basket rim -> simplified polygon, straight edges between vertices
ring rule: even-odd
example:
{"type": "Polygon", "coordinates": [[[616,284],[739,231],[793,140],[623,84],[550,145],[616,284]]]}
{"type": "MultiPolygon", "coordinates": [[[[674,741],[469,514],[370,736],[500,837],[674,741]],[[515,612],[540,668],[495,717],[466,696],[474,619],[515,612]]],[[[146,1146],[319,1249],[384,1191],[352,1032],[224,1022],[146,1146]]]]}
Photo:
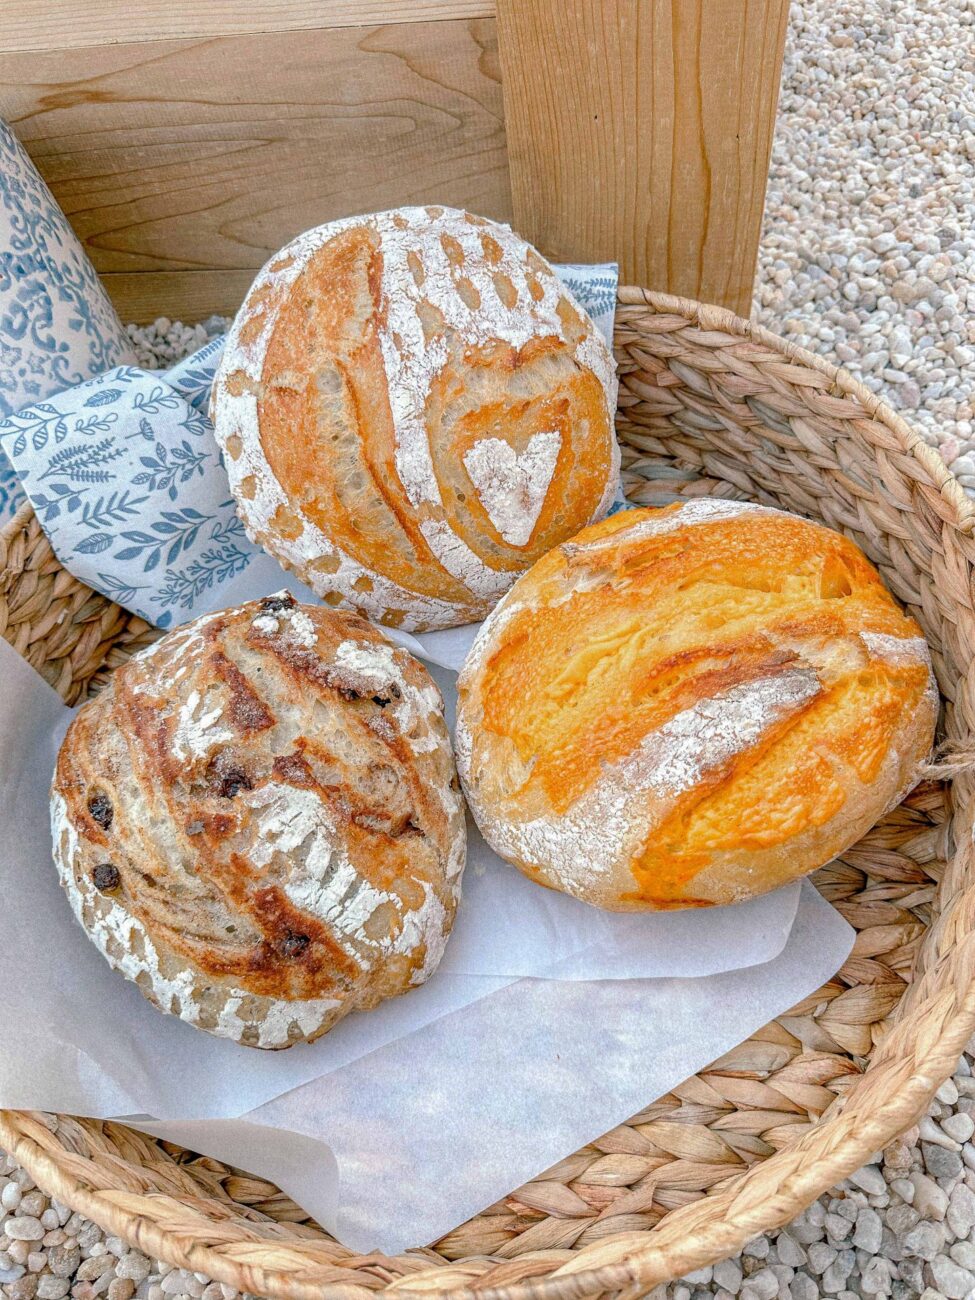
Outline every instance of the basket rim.
{"type": "MultiPolygon", "coordinates": [[[[389,1290],[423,1293],[444,1300],[581,1300],[596,1293],[646,1287],[665,1277],[679,1276],[728,1253],[757,1232],[771,1230],[839,1180],[854,1172],[873,1151],[910,1123],[942,1080],[946,1060],[948,1071],[975,1027],[975,983],[967,987],[926,1068],[916,1067],[841,1147],[812,1155],[779,1184],[772,1215],[768,1201],[757,1198],[735,1217],[713,1222],[706,1242],[700,1233],[690,1235],[680,1249],[667,1248],[667,1265],[660,1270],[662,1247],[653,1241],[653,1231],[632,1234],[634,1248],[616,1262],[591,1266],[571,1260],[549,1274],[500,1285],[457,1284],[464,1262],[441,1264],[398,1279],[389,1290]],[[442,1287],[436,1285],[437,1274],[445,1270],[454,1277],[442,1287]]],[[[242,1289],[241,1274],[247,1272],[247,1290],[302,1300],[367,1296],[366,1288],[356,1284],[354,1268],[349,1267],[349,1282],[307,1283],[286,1268],[236,1261],[143,1215],[133,1204],[140,1197],[94,1187],[59,1164],[41,1138],[47,1126],[30,1112],[0,1110],[0,1143],[53,1196],[129,1242],[143,1252],[242,1289]]],[[[634,286],[619,286],[616,328],[626,321],[626,308],[650,307],[657,316],[677,317],[709,335],[721,331],[734,338],[749,340],[825,378],[830,393],[855,398],[868,417],[885,425],[922,468],[942,499],[941,522],[967,537],[975,536],[975,506],[939,455],[901,415],[844,369],[726,308],[634,286]]],[[[35,513],[28,501],[2,530],[2,538],[10,540],[35,513]]],[[[605,1238],[576,1256],[612,1245],[614,1238],[605,1238]]],[[[761,1163],[734,1179],[743,1184],[761,1163]]],[[[785,1147],[768,1159],[785,1156],[797,1147],[785,1147]]],[[[961,942],[975,952],[974,933],[961,942]]],[[[268,1240],[267,1251],[273,1254],[276,1242],[268,1240]]],[[[368,1258],[381,1267],[382,1255],[368,1258]]]]}

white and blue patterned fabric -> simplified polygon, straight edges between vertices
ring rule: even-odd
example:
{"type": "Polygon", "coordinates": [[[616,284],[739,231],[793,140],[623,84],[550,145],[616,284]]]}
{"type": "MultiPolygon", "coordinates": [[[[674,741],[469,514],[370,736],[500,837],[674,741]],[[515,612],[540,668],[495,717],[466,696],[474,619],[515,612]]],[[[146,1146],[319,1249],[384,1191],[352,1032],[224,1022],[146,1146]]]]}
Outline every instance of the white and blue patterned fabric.
{"type": "MultiPolygon", "coordinates": [[[[295,583],[247,539],[235,509],[221,455],[206,413],[212,381],[224,346],[221,336],[164,373],[123,365],[0,419],[0,446],[9,458],[61,563],[79,579],[158,627],[170,627],[241,597],[239,577],[249,570],[254,580],[295,583]]],[[[612,338],[617,280],[616,265],[555,268],[609,342],[612,338]]]]}
{"type": "MultiPolygon", "coordinates": [[[[41,413],[44,398],[133,358],[128,338],[94,269],[57,202],[10,128],[0,119],[0,416],[12,414],[31,401],[41,413]]],[[[0,452],[0,522],[5,522],[24,501],[24,494],[10,463],[0,452]]]]}

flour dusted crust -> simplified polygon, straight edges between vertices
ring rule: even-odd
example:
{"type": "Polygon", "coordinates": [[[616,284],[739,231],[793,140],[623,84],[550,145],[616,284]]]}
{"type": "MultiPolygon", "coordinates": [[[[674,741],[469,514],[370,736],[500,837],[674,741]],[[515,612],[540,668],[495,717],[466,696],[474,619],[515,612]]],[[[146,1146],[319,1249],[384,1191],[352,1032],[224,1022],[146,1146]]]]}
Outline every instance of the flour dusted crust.
{"type": "Polygon", "coordinates": [[[213,387],[211,411],[239,510],[249,534],[332,605],[350,607],[382,623],[418,631],[480,620],[516,578],[547,550],[604,514],[614,498],[620,461],[613,426],[617,386],[612,355],[592,323],[541,257],[507,227],[450,208],[415,207],[337,221],[303,233],[261,270],[233,324],[213,387]]]}
{"type": "Polygon", "coordinates": [[[496,851],[539,882],[611,910],[657,910],[726,903],[760,894],[813,870],[850,846],[911,788],[932,743],[939,704],[928,649],[916,623],[901,612],[858,547],[839,534],[777,510],[705,498],[658,510],[628,510],[589,528],[542,559],[519,580],[484,623],[458,679],[457,764],[468,800],[482,833],[496,851]]]}
{"type": "Polygon", "coordinates": [[[423,666],[353,614],[302,606],[285,593],[199,619],[171,633],[116,671],[108,687],[77,714],[61,747],[51,796],[55,861],[75,915],[111,965],[136,983],[154,1005],[212,1033],[260,1048],[282,1048],[318,1037],[351,1010],[368,1008],[424,982],[439,963],[458,903],[466,846],[464,815],[439,693],[423,666]]]}

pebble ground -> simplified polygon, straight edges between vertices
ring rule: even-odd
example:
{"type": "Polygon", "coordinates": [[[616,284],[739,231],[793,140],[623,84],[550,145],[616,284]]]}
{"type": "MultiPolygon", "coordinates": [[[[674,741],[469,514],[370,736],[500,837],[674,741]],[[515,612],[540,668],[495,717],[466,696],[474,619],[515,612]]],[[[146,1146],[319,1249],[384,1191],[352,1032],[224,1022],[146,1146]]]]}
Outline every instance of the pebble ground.
{"type": "MultiPolygon", "coordinates": [[[[975,0],[802,0],[793,7],[754,312],[760,323],[842,364],[911,420],[940,451],[968,489],[975,487],[975,0]]],[[[813,1204],[785,1230],[757,1238],[738,1255],[652,1293],[653,1300],[814,1300],[818,1297],[975,1300],[975,1039],[952,1078],[941,1087],[927,1117],[847,1182],[813,1204]]],[[[233,1289],[147,1258],[36,1190],[28,1175],[0,1154],[0,1291],[12,1300],[168,1300],[236,1300],[233,1289]]],[[[145,365],[168,365],[227,324],[214,318],[191,328],[162,319],[147,328],[129,330],[145,365]]]]}

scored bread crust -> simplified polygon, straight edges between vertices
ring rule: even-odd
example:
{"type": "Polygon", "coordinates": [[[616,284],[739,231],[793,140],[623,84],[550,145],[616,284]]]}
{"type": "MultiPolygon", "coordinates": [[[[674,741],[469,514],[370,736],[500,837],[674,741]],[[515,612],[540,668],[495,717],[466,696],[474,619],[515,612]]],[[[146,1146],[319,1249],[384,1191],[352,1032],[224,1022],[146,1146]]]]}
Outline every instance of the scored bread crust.
{"type": "Polygon", "coordinates": [[[619,457],[613,426],[617,389],[613,356],[595,326],[543,259],[507,227],[451,208],[413,207],[332,222],[305,232],[276,254],[259,273],[231,328],[212,390],[211,413],[237,505],[249,535],[331,604],[349,607],[388,625],[419,631],[477,621],[537,557],[607,511],[618,487],[619,457]]]}
{"type": "Polygon", "coordinates": [[[658,510],[629,510],[593,526],[540,560],[509,592],[481,628],[458,679],[457,764],[467,798],[481,832],[495,850],[538,882],[611,910],[658,910],[734,902],[773,889],[822,865],[855,842],[911,789],[932,743],[939,705],[930,656],[917,624],[901,612],[858,547],[838,533],[768,507],[704,498],[658,510]]]}
{"type": "Polygon", "coordinates": [[[80,709],[61,746],[52,791],[53,850],[63,886],[79,921],[112,966],[134,981],[154,1005],[212,1033],[260,1048],[281,1048],[318,1037],[351,1010],[368,1008],[424,982],[439,963],[458,903],[466,846],[463,808],[438,688],[419,663],[353,614],[300,605],[285,593],[191,621],[117,669],[103,693],[80,709]]]}

